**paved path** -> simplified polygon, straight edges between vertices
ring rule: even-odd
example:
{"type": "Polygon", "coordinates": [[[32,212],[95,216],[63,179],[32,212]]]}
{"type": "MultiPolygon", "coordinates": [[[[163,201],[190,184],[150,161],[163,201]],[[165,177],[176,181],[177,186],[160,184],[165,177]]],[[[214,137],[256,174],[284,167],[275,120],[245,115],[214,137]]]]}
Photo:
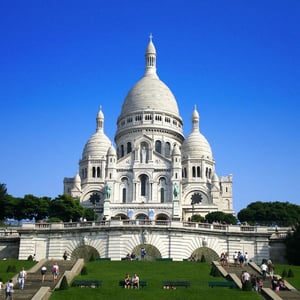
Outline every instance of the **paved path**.
{"type": "MultiPolygon", "coordinates": [[[[242,266],[236,266],[233,264],[228,264],[230,265],[223,268],[229,273],[231,273],[236,274],[240,279],[242,271],[244,270],[248,271],[249,274],[252,274],[261,277],[261,274],[256,270],[249,266],[245,266],[241,267],[242,266]]],[[[280,298],[275,298],[277,299],[290,300],[300,300],[300,292],[296,290],[287,291],[289,290],[285,291],[273,292],[280,298]]],[[[264,282],[263,287],[268,289],[268,288],[272,290],[271,280],[268,277],[264,282]]]]}

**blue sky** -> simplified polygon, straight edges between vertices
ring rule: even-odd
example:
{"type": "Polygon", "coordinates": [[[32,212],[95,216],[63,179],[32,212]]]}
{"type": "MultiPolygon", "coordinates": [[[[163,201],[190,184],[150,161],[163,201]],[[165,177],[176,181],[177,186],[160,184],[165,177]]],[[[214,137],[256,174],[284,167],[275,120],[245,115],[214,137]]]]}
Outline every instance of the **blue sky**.
{"type": "Polygon", "coordinates": [[[236,213],[253,201],[286,201],[300,205],[300,195],[298,184],[300,176],[299,108],[300,84],[300,0],[290,0],[216,1],[212,0],[108,1],[0,1],[0,101],[1,107],[0,130],[0,183],[6,183],[9,194],[22,197],[26,194],[55,197],[63,192],[63,178],[75,176],[84,145],[95,130],[95,119],[101,104],[105,117],[105,133],[113,140],[122,103],[129,89],[142,77],[144,70],[144,54],[151,32],[157,52],[157,71],[160,79],[166,83],[175,95],[184,124],[185,136],[191,131],[191,114],[196,103],[200,116],[200,129],[211,145],[216,163],[216,169],[219,176],[233,174],[234,206],[236,213]]]}

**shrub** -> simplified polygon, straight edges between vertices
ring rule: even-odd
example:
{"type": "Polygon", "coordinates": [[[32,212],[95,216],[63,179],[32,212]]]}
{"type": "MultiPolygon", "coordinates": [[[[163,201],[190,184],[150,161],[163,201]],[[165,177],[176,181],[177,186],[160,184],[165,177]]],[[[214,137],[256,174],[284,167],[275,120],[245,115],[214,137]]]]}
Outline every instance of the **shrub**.
{"type": "Polygon", "coordinates": [[[90,262],[95,261],[95,257],[93,253],[92,252],[90,259],[89,260],[90,262]]]}
{"type": "Polygon", "coordinates": [[[206,262],[205,256],[202,254],[200,261],[201,262],[206,262]]]}
{"type": "Polygon", "coordinates": [[[290,268],[288,271],[287,277],[294,277],[294,274],[292,270],[290,268]]]}
{"type": "Polygon", "coordinates": [[[63,290],[67,290],[69,287],[69,285],[67,281],[66,276],[63,276],[60,286],[60,288],[58,289],[63,290]]]}
{"type": "Polygon", "coordinates": [[[221,274],[217,267],[213,265],[212,265],[210,273],[210,276],[216,277],[220,277],[221,275],[221,274]]]}
{"type": "Polygon", "coordinates": [[[282,278],[287,277],[287,272],[285,268],[282,272],[281,277],[284,277],[282,278]]]}
{"type": "Polygon", "coordinates": [[[87,275],[88,273],[86,266],[83,266],[82,270],[81,271],[81,275],[87,275]]]}
{"type": "Polygon", "coordinates": [[[9,273],[16,273],[16,266],[14,265],[8,265],[6,272],[9,273]]]}
{"type": "Polygon", "coordinates": [[[247,280],[243,285],[242,289],[244,290],[242,291],[251,291],[252,289],[252,285],[250,280],[247,280]]]}

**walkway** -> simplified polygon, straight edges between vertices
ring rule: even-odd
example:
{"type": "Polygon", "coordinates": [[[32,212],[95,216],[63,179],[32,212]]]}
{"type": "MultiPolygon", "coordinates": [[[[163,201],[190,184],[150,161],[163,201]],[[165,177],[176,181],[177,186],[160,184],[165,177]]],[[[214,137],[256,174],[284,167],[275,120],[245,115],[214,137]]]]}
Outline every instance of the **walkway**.
{"type": "MultiPolygon", "coordinates": [[[[261,277],[260,268],[254,263],[249,263],[249,265],[244,267],[236,266],[233,264],[229,264],[229,266],[223,267],[220,266],[219,262],[214,262],[220,271],[222,275],[228,279],[234,280],[241,289],[241,284],[240,279],[242,271],[245,270],[250,274],[252,274],[261,277]]],[[[272,290],[271,281],[270,279],[266,279],[264,283],[262,294],[266,299],[281,300],[300,300],[300,292],[298,291],[292,286],[287,282],[286,284],[290,290],[276,292],[272,290]]]]}
{"type": "Polygon", "coordinates": [[[41,281],[41,277],[40,268],[33,267],[32,269],[27,272],[27,278],[25,281],[25,286],[23,290],[19,289],[17,284],[15,284],[14,295],[13,300],[31,300],[32,298],[38,291],[41,287],[45,287],[53,291],[57,283],[63,275],[66,270],[71,270],[74,263],[73,261],[64,261],[62,260],[57,262],[59,266],[60,273],[58,279],[54,283],[52,276],[51,271],[54,261],[50,260],[46,260],[44,264],[47,268],[47,272],[45,277],[45,281],[43,284],[41,281]]]}

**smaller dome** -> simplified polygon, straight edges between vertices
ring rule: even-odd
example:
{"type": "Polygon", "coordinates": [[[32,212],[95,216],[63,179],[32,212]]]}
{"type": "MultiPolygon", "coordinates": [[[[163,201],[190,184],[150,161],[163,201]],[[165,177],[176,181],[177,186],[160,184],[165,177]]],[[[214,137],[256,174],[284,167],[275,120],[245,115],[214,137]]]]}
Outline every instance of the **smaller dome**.
{"type": "Polygon", "coordinates": [[[116,151],[114,147],[112,146],[114,145],[111,145],[108,150],[107,155],[112,156],[116,156],[116,151]]]}
{"type": "Polygon", "coordinates": [[[74,178],[74,180],[76,183],[80,183],[81,181],[81,179],[78,173],[77,173],[74,178]]]}
{"type": "Polygon", "coordinates": [[[192,124],[193,126],[192,131],[189,136],[185,139],[182,145],[182,152],[185,158],[187,157],[192,158],[201,159],[199,158],[213,159],[212,154],[211,148],[208,142],[204,136],[200,133],[199,126],[199,115],[197,111],[195,106],[194,110],[192,114],[192,124]]]}
{"type": "Polygon", "coordinates": [[[173,149],[172,153],[173,157],[175,155],[181,155],[181,152],[177,144],[175,144],[173,149]]]}
{"type": "Polygon", "coordinates": [[[101,158],[106,156],[108,150],[112,143],[111,142],[109,138],[105,135],[104,130],[104,115],[102,111],[102,110],[101,106],[100,109],[97,115],[96,120],[96,133],[93,134],[85,145],[82,156],[83,159],[87,159],[90,155],[90,157],[94,157],[101,158]]]}
{"type": "Polygon", "coordinates": [[[86,144],[84,148],[83,153],[82,155],[83,159],[90,157],[105,157],[109,148],[111,144],[111,142],[107,136],[101,131],[98,131],[94,134],[93,134],[86,144]]]}

